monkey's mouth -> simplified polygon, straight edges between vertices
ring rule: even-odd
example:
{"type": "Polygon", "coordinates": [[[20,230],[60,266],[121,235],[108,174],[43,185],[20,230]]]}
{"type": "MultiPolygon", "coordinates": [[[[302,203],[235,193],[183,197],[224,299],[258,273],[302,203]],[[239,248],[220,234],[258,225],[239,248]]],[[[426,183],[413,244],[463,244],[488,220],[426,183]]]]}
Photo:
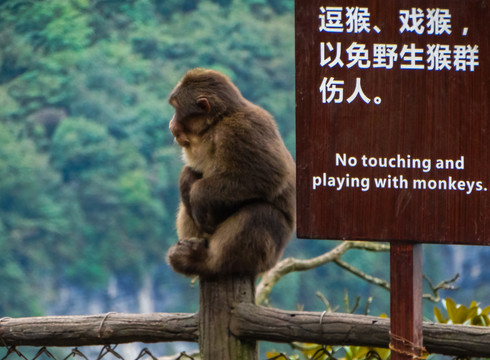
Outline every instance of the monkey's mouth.
{"type": "Polygon", "coordinates": [[[188,147],[190,146],[190,142],[188,138],[184,135],[180,134],[180,135],[174,137],[174,141],[179,145],[183,147],[188,147]]]}

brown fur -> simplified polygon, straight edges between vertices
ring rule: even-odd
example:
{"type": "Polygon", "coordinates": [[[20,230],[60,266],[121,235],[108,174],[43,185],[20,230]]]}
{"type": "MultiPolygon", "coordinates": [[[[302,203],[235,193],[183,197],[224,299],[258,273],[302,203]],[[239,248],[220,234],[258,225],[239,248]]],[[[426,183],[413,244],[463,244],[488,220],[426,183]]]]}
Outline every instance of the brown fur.
{"type": "Polygon", "coordinates": [[[246,100],[226,76],[216,71],[195,68],[186,74],[171,93],[169,100],[176,110],[169,127],[178,144],[182,146],[185,162],[180,178],[181,202],[177,217],[177,233],[180,241],[169,249],[167,256],[168,261],[175,271],[188,275],[213,276],[227,274],[244,274],[255,275],[272,267],[281,255],[294,230],[295,224],[295,165],[281,138],[273,118],[268,112],[246,100]]]}

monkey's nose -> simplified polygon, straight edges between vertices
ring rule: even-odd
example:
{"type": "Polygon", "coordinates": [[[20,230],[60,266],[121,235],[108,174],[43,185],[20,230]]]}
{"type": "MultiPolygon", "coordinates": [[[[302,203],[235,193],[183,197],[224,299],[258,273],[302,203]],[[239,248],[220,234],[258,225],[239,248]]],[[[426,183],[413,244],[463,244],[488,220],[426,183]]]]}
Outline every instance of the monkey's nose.
{"type": "Polygon", "coordinates": [[[174,137],[178,137],[180,135],[181,131],[180,127],[178,126],[177,125],[175,120],[173,118],[169,123],[169,129],[173,135],[174,137]]]}

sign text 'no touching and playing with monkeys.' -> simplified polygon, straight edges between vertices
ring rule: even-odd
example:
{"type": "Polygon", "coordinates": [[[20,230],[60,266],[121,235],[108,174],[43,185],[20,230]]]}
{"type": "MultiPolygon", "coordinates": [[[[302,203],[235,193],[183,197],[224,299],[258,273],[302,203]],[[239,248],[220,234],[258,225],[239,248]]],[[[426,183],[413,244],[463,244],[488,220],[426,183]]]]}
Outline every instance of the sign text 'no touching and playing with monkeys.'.
{"type": "MultiPolygon", "coordinates": [[[[483,186],[483,181],[467,180],[460,180],[450,175],[444,179],[407,178],[403,175],[393,175],[389,174],[385,177],[357,177],[347,173],[343,176],[329,176],[325,171],[321,175],[313,176],[312,185],[312,189],[315,190],[325,187],[331,187],[338,191],[344,190],[350,188],[357,188],[364,192],[373,189],[394,189],[435,190],[462,191],[469,195],[473,192],[487,191],[487,188],[483,186]]],[[[423,173],[430,173],[439,170],[452,170],[459,171],[464,170],[464,155],[457,160],[451,159],[426,159],[412,158],[410,155],[402,156],[398,154],[394,157],[388,158],[370,157],[363,155],[358,159],[354,156],[349,156],[337,153],[335,156],[335,162],[336,166],[348,168],[362,167],[367,168],[406,169],[415,169],[423,173]]]]}

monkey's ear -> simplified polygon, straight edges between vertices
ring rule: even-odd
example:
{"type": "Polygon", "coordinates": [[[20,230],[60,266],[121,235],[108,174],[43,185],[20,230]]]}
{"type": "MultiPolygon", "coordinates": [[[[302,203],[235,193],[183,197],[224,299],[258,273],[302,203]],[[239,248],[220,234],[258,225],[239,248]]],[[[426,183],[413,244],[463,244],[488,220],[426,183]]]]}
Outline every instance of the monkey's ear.
{"type": "Polygon", "coordinates": [[[197,106],[201,109],[207,113],[210,113],[211,111],[211,107],[207,99],[208,98],[202,97],[197,99],[197,106]]]}

